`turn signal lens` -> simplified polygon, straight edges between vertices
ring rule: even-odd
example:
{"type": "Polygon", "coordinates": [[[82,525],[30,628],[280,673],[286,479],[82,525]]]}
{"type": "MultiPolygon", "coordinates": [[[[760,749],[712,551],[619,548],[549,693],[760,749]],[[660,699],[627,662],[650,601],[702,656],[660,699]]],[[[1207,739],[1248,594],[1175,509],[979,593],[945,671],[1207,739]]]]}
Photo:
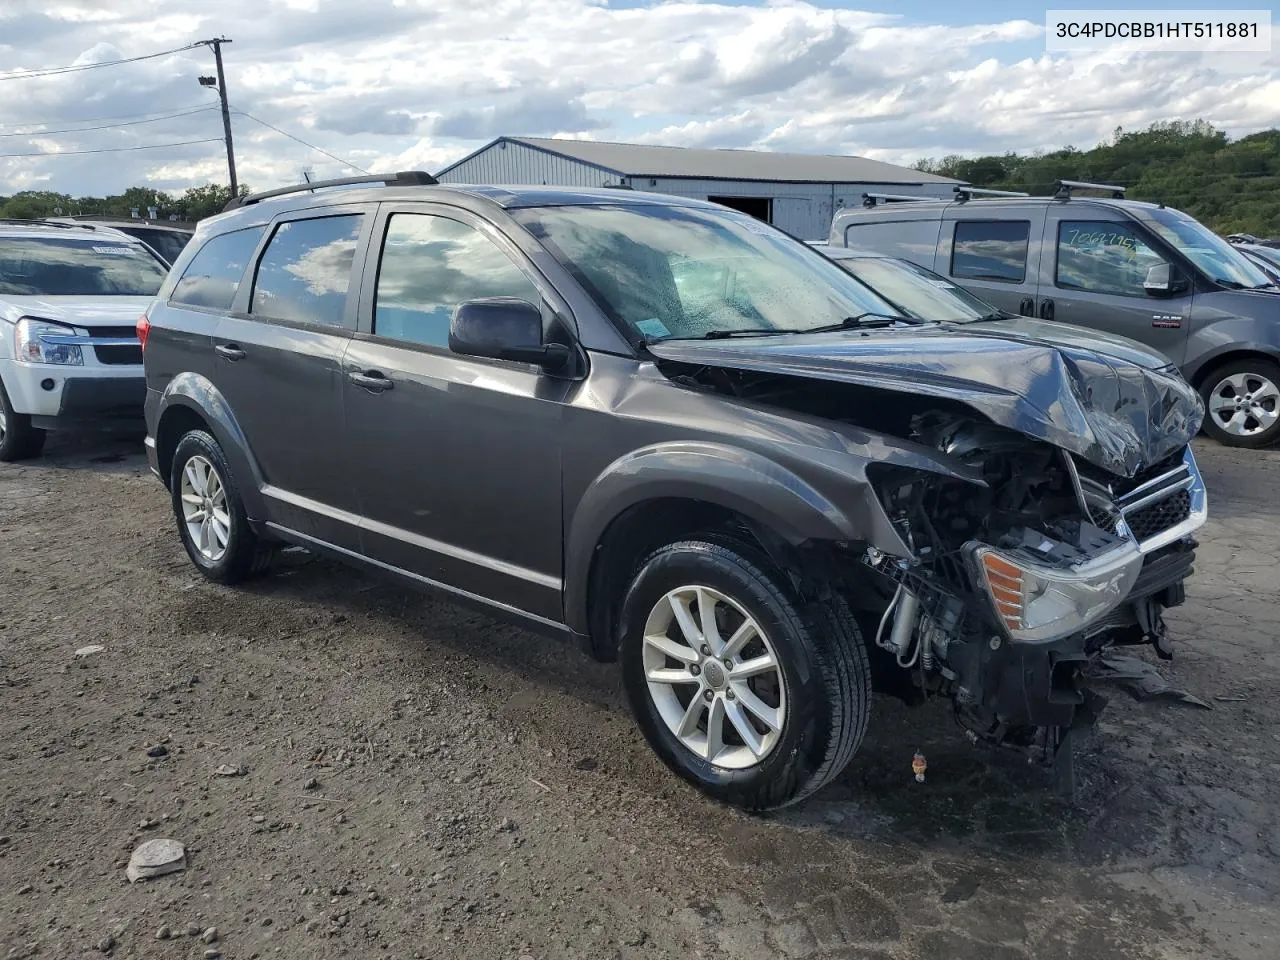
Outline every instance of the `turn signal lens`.
{"type": "Polygon", "coordinates": [[[1023,625],[1023,604],[1024,588],[1023,571],[1013,564],[992,552],[981,555],[981,562],[985,573],[988,586],[999,617],[1010,630],[1020,629],[1023,625]]]}
{"type": "Polygon", "coordinates": [[[145,312],[138,320],[136,324],[136,332],[141,348],[145,351],[150,328],[148,315],[145,312]]]}

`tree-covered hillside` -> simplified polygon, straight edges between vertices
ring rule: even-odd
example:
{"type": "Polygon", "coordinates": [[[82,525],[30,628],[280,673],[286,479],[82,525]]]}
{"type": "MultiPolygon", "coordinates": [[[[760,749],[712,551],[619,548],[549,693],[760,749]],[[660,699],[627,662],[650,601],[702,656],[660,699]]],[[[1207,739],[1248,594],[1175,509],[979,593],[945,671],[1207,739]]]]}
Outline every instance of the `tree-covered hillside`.
{"type": "Polygon", "coordinates": [[[919,168],[927,171],[968,181],[975,186],[1026,191],[1036,195],[1048,195],[1059,178],[1127,186],[1129,198],[1162,203],[1187,212],[1221,234],[1244,232],[1263,237],[1280,237],[1280,130],[1269,130],[1232,140],[1205,121],[1157,123],[1141,133],[1117,130],[1110,139],[1087,151],[1068,146],[1055,152],[1024,155],[1014,153],[970,158],[955,156],[920,161],[919,168]]]}
{"type": "MultiPolygon", "coordinates": [[[[158,217],[166,219],[172,214],[185,221],[195,221],[221,211],[231,197],[229,187],[211,184],[187,189],[180,197],[143,187],[133,187],[118,195],[103,197],[76,197],[52,191],[24,191],[9,197],[0,196],[0,218],[34,219],[62,215],[110,215],[128,218],[134,209],[140,217],[148,217],[148,207],[156,207],[158,217]]],[[[249,193],[249,187],[242,185],[239,190],[242,195],[249,193]]]]}

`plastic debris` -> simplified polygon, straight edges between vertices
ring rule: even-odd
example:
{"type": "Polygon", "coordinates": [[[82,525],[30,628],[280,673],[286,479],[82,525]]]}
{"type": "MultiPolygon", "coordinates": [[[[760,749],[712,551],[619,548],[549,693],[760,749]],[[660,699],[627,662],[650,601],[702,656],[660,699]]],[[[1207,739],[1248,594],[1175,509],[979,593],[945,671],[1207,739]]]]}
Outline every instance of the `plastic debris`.
{"type": "Polygon", "coordinates": [[[89,644],[74,651],[74,657],[81,658],[89,656],[102,652],[105,648],[102,644],[89,644]]]}
{"type": "Polygon", "coordinates": [[[918,751],[913,755],[912,766],[916,781],[921,783],[925,782],[925,775],[927,768],[927,762],[925,756],[918,751]]]}
{"type": "Polygon", "coordinates": [[[1111,654],[1104,654],[1092,668],[1091,675],[1094,679],[1115,682],[1138,700],[1143,701],[1158,698],[1172,699],[1204,709],[1212,709],[1210,704],[1187,692],[1174,687],[1149,663],[1139,659],[1111,654]]]}
{"type": "Polygon", "coordinates": [[[220,764],[214,771],[215,775],[227,777],[234,777],[243,776],[248,773],[248,769],[243,765],[220,764]]]}
{"type": "Polygon", "coordinates": [[[187,865],[184,846],[181,842],[171,839],[153,839],[143,843],[134,850],[126,869],[126,876],[131,883],[150,878],[185,870],[187,865]]]}

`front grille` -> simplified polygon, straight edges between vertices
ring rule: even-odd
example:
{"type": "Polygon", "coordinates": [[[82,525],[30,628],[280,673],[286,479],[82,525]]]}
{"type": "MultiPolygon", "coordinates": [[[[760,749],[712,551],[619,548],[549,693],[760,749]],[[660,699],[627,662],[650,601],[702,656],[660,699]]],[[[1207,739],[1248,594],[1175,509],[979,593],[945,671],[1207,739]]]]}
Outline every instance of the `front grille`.
{"type": "Polygon", "coordinates": [[[98,361],[107,365],[139,365],[143,362],[141,345],[136,343],[137,331],[135,326],[95,326],[88,328],[90,336],[96,339],[127,339],[135,342],[129,345],[111,346],[94,345],[93,349],[98,361]]]}
{"type": "Polygon", "coordinates": [[[1122,497],[1130,491],[1164,474],[1174,470],[1182,465],[1186,448],[1183,447],[1159,461],[1142,468],[1132,478],[1124,479],[1118,482],[1112,481],[1111,485],[1117,497],[1122,497]]]}
{"type": "Polygon", "coordinates": [[[1134,537],[1141,542],[1187,519],[1191,514],[1191,496],[1187,490],[1180,490],[1165,498],[1126,514],[1125,520],[1134,537]]]}
{"type": "Polygon", "coordinates": [[[144,361],[141,345],[123,345],[121,346],[94,346],[93,350],[99,362],[109,365],[140,365],[144,361]]]}
{"type": "Polygon", "coordinates": [[[91,337],[113,339],[136,339],[137,335],[136,325],[127,326],[95,326],[86,328],[91,337]]]}

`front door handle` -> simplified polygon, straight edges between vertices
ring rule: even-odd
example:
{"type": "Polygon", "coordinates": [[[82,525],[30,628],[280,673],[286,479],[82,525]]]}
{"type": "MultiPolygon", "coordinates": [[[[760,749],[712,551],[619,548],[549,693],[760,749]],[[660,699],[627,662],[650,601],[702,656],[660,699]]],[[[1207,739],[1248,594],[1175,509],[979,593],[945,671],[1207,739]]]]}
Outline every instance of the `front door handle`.
{"type": "Polygon", "coordinates": [[[348,374],[348,378],[353,384],[376,393],[380,393],[390,389],[394,386],[394,382],[378,371],[368,371],[364,373],[353,372],[348,374]]]}
{"type": "Polygon", "coordinates": [[[215,350],[220,356],[230,361],[237,361],[243,359],[246,355],[245,351],[237,345],[233,343],[215,345],[215,350]]]}
{"type": "Polygon", "coordinates": [[[1053,321],[1054,317],[1054,301],[1051,299],[1045,299],[1041,301],[1039,314],[1041,319],[1053,321]]]}
{"type": "Polygon", "coordinates": [[[1019,313],[1024,316],[1035,317],[1035,307],[1034,298],[1026,297],[1021,300],[1019,307],[1019,313]]]}

